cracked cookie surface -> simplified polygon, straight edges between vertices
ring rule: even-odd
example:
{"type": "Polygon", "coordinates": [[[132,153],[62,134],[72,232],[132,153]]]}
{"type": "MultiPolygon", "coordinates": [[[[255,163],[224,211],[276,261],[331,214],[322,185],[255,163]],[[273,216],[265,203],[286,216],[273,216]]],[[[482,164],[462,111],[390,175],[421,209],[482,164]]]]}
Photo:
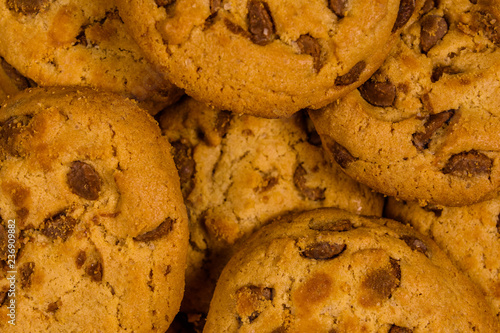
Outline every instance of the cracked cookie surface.
{"type": "Polygon", "coordinates": [[[479,285],[495,309],[497,318],[500,314],[500,264],[498,260],[500,253],[500,196],[493,199],[472,205],[461,207],[449,207],[434,205],[427,205],[422,207],[416,202],[401,201],[389,198],[385,207],[385,215],[401,222],[412,226],[421,233],[429,236],[443,249],[457,266],[470,277],[472,281],[479,285]]]}
{"type": "Polygon", "coordinates": [[[266,117],[278,117],[287,116],[305,107],[320,108],[358,86],[370,76],[381,63],[389,51],[392,41],[401,27],[418,11],[420,1],[408,0],[388,0],[366,1],[359,0],[335,1],[225,0],[221,1],[183,0],[168,1],[142,0],[117,1],[120,12],[129,30],[151,61],[164,69],[175,84],[184,89],[188,95],[224,110],[266,117]]]}
{"type": "Polygon", "coordinates": [[[311,110],[310,115],[331,156],[354,178],[385,194],[407,200],[420,200],[423,204],[430,203],[452,206],[465,205],[492,198],[500,187],[499,151],[500,133],[499,95],[500,41],[498,34],[500,11],[500,1],[462,1],[440,1],[436,7],[431,0],[424,6],[426,12],[421,19],[404,30],[398,43],[379,70],[363,85],[337,102],[319,111],[311,110]]]}
{"type": "Polygon", "coordinates": [[[224,269],[215,291],[204,332],[429,332],[470,331],[493,332],[499,330],[499,323],[478,288],[458,270],[432,240],[393,220],[361,216],[336,209],[323,208],[282,217],[258,231],[230,261],[224,269]]]}
{"type": "Polygon", "coordinates": [[[0,55],[23,75],[44,86],[66,86],[70,85],[87,86],[104,89],[121,94],[139,101],[141,105],[153,114],[165,106],[174,102],[180,97],[182,91],[169,81],[146,60],[140,49],[127,32],[113,1],[44,0],[40,1],[6,0],[0,2],[0,55]]]}
{"type": "Polygon", "coordinates": [[[189,261],[186,277],[186,292],[181,309],[187,313],[206,314],[218,275],[238,244],[245,238],[273,218],[285,212],[322,207],[339,207],[357,213],[381,216],[384,199],[367,187],[352,180],[325,158],[317,136],[305,113],[298,113],[288,119],[267,119],[244,115],[238,115],[216,109],[194,99],[187,97],[163,112],[159,123],[163,133],[173,145],[174,159],[179,170],[184,195],[190,218],[190,238],[189,261]]]}
{"type": "Polygon", "coordinates": [[[86,89],[31,88],[4,103],[0,120],[0,328],[7,331],[10,297],[8,293],[11,268],[7,264],[7,234],[11,220],[15,220],[16,316],[18,332],[114,332],[121,331],[148,332],[165,332],[179,308],[183,293],[188,238],[187,217],[178,177],[168,143],[153,118],[133,102],[118,95],[86,89]]]}

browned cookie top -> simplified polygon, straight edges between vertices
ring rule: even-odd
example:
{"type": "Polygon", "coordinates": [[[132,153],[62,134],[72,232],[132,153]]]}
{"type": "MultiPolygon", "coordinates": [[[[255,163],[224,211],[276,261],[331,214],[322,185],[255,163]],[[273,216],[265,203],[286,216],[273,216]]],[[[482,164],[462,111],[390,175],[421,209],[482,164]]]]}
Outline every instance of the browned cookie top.
{"type": "Polygon", "coordinates": [[[0,1],[0,56],[23,75],[44,86],[63,86],[72,85],[96,87],[123,94],[140,101],[142,106],[154,114],[165,106],[174,102],[180,95],[180,90],[172,84],[147,61],[138,46],[128,34],[113,1],[43,0],[34,1],[16,0],[0,1]]]}
{"type": "Polygon", "coordinates": [[[365,217],[334,209],[319,209],[285,217],[257,232],[227,264],[218,283],[211,306],[204,332],[449,332],[496,332],[500,323],[478,288],[456,268],[433,241],[410,228],[391,220],[365,217]]]}
{"type": "Polygon", "coordinates": [[[352,0],[342,1],[220,0],[212,1],[190,0],[165,1],[145,0],[120,1],[118,5],[122,16],[132,34],[152,61],[163,68],[175,84],[185,89],[189,95],[222,109],[266,117],[277,117],[289,115],[305,107],[317,108],[325,105],[358,86],[374,72],[389,51],[392,40],[399,30],[421,6],[419,1],[380,0],[376,1],[352,0]]]}
{"type": "Polygon", "coordinates": [[[369,188],[354,181],[326,159],[317,137],[306,114],[302,111],[287,119],[268,119],[236,114],[216,109],[196,100],[187,97],[178,103],[168,108],[161,114],[160,127],[173,146],[174,158],[180,174],[181,185],[190,217],[190,236],[189,263],[186,275],[186,292],[181,309],[187,313],[206,314],[211,297],[220,271],[233,253],[236,244],[267,223],[273,218],[285,212],[321,207],[339,207],[357,213],[381,216],[384,198],[369,188]]]}
{"type": "Polygon", "coordinates": [[[380,68],[367,82],[337,103],[332,104],[319,112],[312,111],[311,116],[325,145],[345,171],[360,181],[385,194],[405,199],[453,206],[468,204],[493,197],[500,186],[499,152],[500,148],[500,81],[498,77],[500,66],[500,39],[498,35],[500,12],[500,1],[442,1],[436,6],[430,1],[425,5],[426,15],[402,32],[400,41],[380,68]]]}
{"type": "Polygon", "coordinates": [[[45,89],[37,88],[20,93],[2,105],[0,119],[0,330],[5,331],[10,327],[7,316],[12,299],[16,304],[16,329],[20,332],[66,332],[71,331],[94,332],[116,332],[120,330],[139,332],[164,332],[178,310],[183,293],[185,264],[188,238],[187,217],[177,174],[167,141],[161,136],[159,128],[150,115],[131,101],[110,93],[101,93],[86,89],[45,89]],[[9,296],[11,271],[16,271],[16,295],[9,296]]]}

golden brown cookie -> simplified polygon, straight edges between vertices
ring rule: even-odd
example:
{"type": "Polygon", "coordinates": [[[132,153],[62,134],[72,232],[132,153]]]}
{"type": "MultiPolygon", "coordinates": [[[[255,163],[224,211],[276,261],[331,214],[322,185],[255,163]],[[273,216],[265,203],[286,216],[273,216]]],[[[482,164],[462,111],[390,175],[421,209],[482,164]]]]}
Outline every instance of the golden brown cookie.
{"type": "Polygon", "coordinates": [[[190,217],[190,240],[189,263],[186,275],[186,293],[181,309],[189,314],[191,321],[196,319],[195,315],[206,314],[215,284],[220,272],[233,252],[235,245],[273,218],[286,212],[321,207],[339,207],[356,213],[381,216],[384,198],[351,179],[325,158],[320,143],[305,113],[299,113],[287,119],[266,119],[220,111],[188,97],[179,103],[170,107],[161,114],[160,126],[174,148],[174,159],[179,170],[182,187],[190,217]]]}
{"type": "Polygon", "coordinates": [[[415,202],[399,201],[389,197],[385,210],[386,216],[411,225],[417,230],[433,239],[448,255],[456,265],[470,277],[472,281],[479,285],[494,307],[498,318],[500,314],[500,263],[498,259],[500,255],[500,196],[491,200],[464,207],[448,207],[432,205],[421,207],[415,202]]]}
{"type": "Polygon", "coordinates": [[[43,0],[39,1],[7,0],[0,2],[0,55],[23,75],[43,86],[62,86],[73,85],[94,87],[122,94],[135,99],[152,114],[157,113],[163,107],[176,101],[181,96],[181,90],[172,84],[145,59],[140,49],[127,32],[115,6],[114,1],[43,0]]]}
{"type": "Polygon", "coordinates": [[[295,0],[291,1],[273,0],[213,0],[209,1],[193,0],[164,1],[160,0],[117,0],[118,7],[127,27],[147,56],[166,73],[176,85],[184,89],[188,95],[221,109],[265,117],[281,117],[290,115],[305,107],[318,108],[324,106],[355,88],[371,76],[385,58],[399,30],[413,15],[417,15],[423,1],[407,0],[384,0],[374,1],[352,0],[342,1],[295,0]]]}
{"type": "Polygon", "coordinates": [[[500,1],[443,0],[436,6],[425,7],[427,12],[420,20],[405,29],[398,44],[378,71],[365,83],[354,92],[319,111],[311,111],[311,117],[327,149],[340,166],[352,177],[382,193],[406,200],[420,200],[423,204],[428,203],[456,206],[465,205],[492,198],[500,189],[500,107],[500,82],[498,75],[500,68],[500,38],[498,34],[500,13],[500,1]]]}
{"type": "Polygon", "coordinates": [[[0,126],[0,331],[31,332],[165,332],[179,308],[183,293],[188,236],[187,216],[178,178],[168,142],[162,137],[157,123],[133,102],[115,94],[99,92],[85,88],[67,89],[63,88],[47,89],[38,88],[25,91],[8,100],[1,109],[0,126]],[[15,327],[10,323],[11,303],[15,302],[15,327]],[[15,293],[11,294],[12,283],[15,293]]]}
{"type": "Polygon", "coordinates": [[[497,332],[500,328],[498,320],[478,288],[458,270],[432,240],[393,220],[361,216],[335,209],[319,209],[285,217],[257,232],[227,264],[218,282],[211,304],[204,332],[385,332],[497,332]]]}

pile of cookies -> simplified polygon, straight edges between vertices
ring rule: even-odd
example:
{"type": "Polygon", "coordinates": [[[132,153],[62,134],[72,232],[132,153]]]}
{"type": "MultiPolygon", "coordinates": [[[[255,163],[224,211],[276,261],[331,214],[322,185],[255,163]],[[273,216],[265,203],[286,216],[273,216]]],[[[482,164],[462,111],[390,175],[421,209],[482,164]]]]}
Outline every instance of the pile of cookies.
{"type": "Polygon", "coordinates": [[[7,0],[0,2],[0,276],[0,331],[14,332],[500,332],[500,112],[500,0],[208,0],[97,0],[83,3],[76,0],[7,0]]]}

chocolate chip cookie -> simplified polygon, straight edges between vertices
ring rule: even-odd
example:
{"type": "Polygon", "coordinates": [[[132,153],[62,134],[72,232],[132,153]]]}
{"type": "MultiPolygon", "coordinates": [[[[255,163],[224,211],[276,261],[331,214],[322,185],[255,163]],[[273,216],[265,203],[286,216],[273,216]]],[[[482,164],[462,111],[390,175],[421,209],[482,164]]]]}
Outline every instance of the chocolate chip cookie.
{"type": "Polygon", "coordinates": [[[91,89],[31,88],[4,103],[0,116],[0,331],[11,331],[10,304],[15,303],[16,331],[21,332],[165,332],[179,308],[183,293],[188,236],[187,216],[169,143],[162,137],[159,127],[148,113],[129,100],[111,93],[100,93],[91,89]],[[9,292],[14,283],[14,296],[9,292]]]}
{"type": "Polygon", "coordinates": [[[319,209],[284,217],[258,231],[230,261],[224,269],[215,291],[204,332],[433,332],[497,332],[500,324],[482,294],[470,280],[458,270],[432,240],[393,220],[361,216],[334,209],[319,209]]]}
{"type": "Polygon", "coordinates": [[[325,158],[320,143],[307,114],[300,112],[287,119],[268,119],[236,114],[216,109],[186,96],[181,102],[170,107],[161,114],[160,127],[173,146],[174,158],[180,174],[181,185],[190,217],[190,238],[189,263],[186,275],[186,293],[181,309],[191,314],[206,314],[215,284],[220,272],[232,253],[235,245],[273,218],[285,212],[321,207],[339,207],[357,213],[382,216],[383,198],[366,187],[352,180],[325,158]]]}
{"type": "Polygon", "coordinates": [[[176,101],[181,96],[181,90],[176,87],[152,66],[144,57],[139,47],[128,34],[116,9],[113,1],[45,0],[36,1],[14,0],[0,1],[0,56],[24,76],[43,86],[63,86],[72,85],[96,87],[123,94],[140,101],[141,105],[153,114],[158,112],[163,107],[176,101]]]}
{"type": "Polygon", "coordinates": [[[385,194],[407,200],[420,200],[422,204],[430,203],[451,206],[467,205],[492,198],[500,189],[500,112],[500,81],[497,76],[500,69],[499,29],[500,5],[498,1],[460,1],[439,1],[437,6],[430,0],[426,5],[426,14],[418,21],[404,30],[399,42],[382,66],[368,81],[347,96],[319,111],[311,111],[311,117],[326,148],[341,167],[354,178],[385,194]]]}
{"type": "Polygon", "coordinates": [[[481,287],[496,311],[496,316],[500,317],[500,263],[498,259],[500,255],[500,196],[490,200],[465,207],[449,207],[430,205],[422,207],[415,202],[398,201],[393,198],[388,199],[385,211],[386,216],[411,225],[416,229],[432,238],[443,249],[459,268],[463,271],[477,284],[481,287]]]}
{"type": "Polygon", "coordinates": [[[421,1],[409,0],[391,0],[369,1],[349,0],[336,1],[228,0],[221,1],[179,0],[171,1],[153,0],[117,0],[118,7],[128,29],[150,59],[167,73],[172,81],[196,99],[226,110],[258,116],[271,117],[287,116],[305,107],[318,108],[324,106],[355,88],[371,76],[389,52],[392,41],[404,25],[411,19],[413,14],[418,15],[421,1]]]}

